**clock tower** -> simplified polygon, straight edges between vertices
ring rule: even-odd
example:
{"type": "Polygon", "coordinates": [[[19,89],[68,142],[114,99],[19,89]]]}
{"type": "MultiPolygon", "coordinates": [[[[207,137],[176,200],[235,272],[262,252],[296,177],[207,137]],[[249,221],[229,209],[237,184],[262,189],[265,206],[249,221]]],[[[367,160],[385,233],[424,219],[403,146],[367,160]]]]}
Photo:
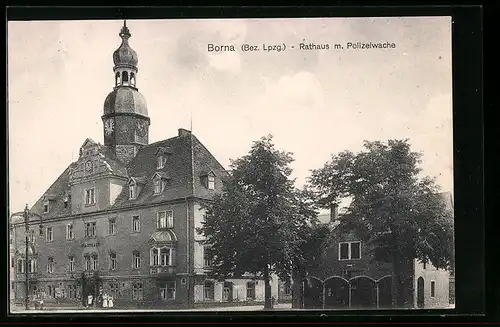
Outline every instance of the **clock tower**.
{"type": "Polygon", "coordinates": [[[130,32],[124,20],[124,24],[119,34],[122,40],[120,47],[114,51],[113,56],[114,67],[113,68],[115,85],[113,90],[106,98],[104,104],[104,113],[102,117],[104,130],[104,144],[109,147],[124,164],[127,164],[134,158],[141,146],[148,144],[148,136],[150,121],[148,114],[146,102],[142,94],[138,91],[136,83],[138,58],[137,54],[130,46],[128,41],[131,36],[130,32]]]}

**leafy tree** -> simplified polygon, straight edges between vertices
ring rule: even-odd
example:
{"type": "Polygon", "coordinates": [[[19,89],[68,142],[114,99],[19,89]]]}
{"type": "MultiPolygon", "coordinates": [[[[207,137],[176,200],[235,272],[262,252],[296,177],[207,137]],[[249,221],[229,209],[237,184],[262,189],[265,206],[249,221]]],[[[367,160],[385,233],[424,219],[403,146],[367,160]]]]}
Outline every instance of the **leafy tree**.
{"type": "Polygon", "coordinates": [[[206,243],[211,245],[213,257],[213,275],[221,279],[240,276],[247,273],[263,278],[265,285],[265,308],[271,308],[271,294],[270,277],[275,273],[284,278],[289,277],[292,270],[292,263],[300,254],[300,246],[303,241],[301,231],[311,217],[315,216],[314,211],[301,193],[294,188],[294,181],[290,178],[291,170],[289,166],[293,159],[290,153],[276,150],[272,141],[272,136],[267,136],[254,143],[249,153],[231,163],[231,173],[223,182],[223,192],[215,196],[211,202],[205,204],[206,211],[205,220],[200,230],[206,237],[206,243]]]}
{"type": "Polygon", "coordinates": [[[409,140],[390,140],[386,143],[365,141],[364,150],[356,154],[346,151],[333,156],[321,169],[313,170],[309,183],[317,198],[320,206],[326,208],[333,203],[338,204],[344,199],[350,199],[351,203],[345,213],[339,215],[338,233],[344,233],[355,230],[369,245],[376,261],[392,263],[394,270],[396,292],[396,305],[404,306],[405,290],[403,286],[407,277],[405,273],[406,265],[416,258],[422,262],[431,262],[436,268],[448,268],[453,259],[453,214],[443,202],[433,178],[420,176],[421,153],[411,152],[409,140]]]}

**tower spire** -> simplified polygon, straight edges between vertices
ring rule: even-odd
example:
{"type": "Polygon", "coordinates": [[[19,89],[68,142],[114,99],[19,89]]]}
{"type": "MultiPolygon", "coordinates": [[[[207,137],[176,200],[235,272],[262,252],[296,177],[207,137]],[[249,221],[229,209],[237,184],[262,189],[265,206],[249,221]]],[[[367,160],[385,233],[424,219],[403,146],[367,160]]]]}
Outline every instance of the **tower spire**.
{"type": "Polygon", "coordinates": [[[124,41],[131,37],[130,31],[129,30],[126,24],[126,20],[125,18],[124,23],[119,34],[119,35],[124,41]]]}

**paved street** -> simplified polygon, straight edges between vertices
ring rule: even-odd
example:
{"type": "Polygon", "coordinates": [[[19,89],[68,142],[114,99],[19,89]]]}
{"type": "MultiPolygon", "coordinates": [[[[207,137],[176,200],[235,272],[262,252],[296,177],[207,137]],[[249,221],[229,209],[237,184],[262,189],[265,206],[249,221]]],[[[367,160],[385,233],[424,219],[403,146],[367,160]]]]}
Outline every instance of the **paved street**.
{"type": "MultiPolygon", "coordinates": [[[[67,308],[47,307],[42,310],[36,310],[32,309],[28,311],[30,313],[69,313],[80,312],[91,313],[114,312],[125,312],[129,311],[138,312],[163,312],[161,311],[176,312],[199,311],[201,312],[206,311],[220,311],[224,312],[231,311],[258,311],[263,310],[263,305],[256,306],[244,306],[222,307],[203,308],[191,309],[161,310],[163,309],[92,309],[88,309],[81,307],[67,308]]],[[[284,304],[279,304],[275,305],[274,310],[292,310],[290,302],[284,304]]],[[[27,312],[22,306],[11,306],[11,313],[15,314],[16,313],[22,314],[27,312]]]]}

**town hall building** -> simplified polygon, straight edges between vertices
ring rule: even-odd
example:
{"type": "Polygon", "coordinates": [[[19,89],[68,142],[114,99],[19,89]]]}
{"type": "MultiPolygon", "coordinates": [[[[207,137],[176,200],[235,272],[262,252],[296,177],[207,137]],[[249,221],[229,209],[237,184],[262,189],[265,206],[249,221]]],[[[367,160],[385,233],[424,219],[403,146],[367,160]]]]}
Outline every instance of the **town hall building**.
{"type": "MultiPolygon", "coordinates": [[[[197,232],[204,218],[203,203],[222,190],[222,179],[228,172],[191,132],[180,128],[176,136],[150,144],[149,136],[150,120],[145,99],[138,89],[138,55],[129,45],[130,32],[125,22],[119,34],[123,42],[113,54],[114,88],[105,99],[102,118],[104,138],[104,145],[89,138],[82,143],[77,161],[70,164],[33,206],[30,210],[42,216],[43,224],[39,229],[40,219],[35,219],[30,223],[29,276],[30,294],[44,294],[46,303],[57,298],[62,301],[78,301],[82,296],[82,275],[90,280],[97,271],[101,282],[101,290],[112,296],[117,307],[124,303],[140,306],[159,305],[164,308],[211,303],[264,301],[264,283],[250,276],[224,281],[210,279],[207,275],[211,267],[210,248],[202,243],[204,237],[197,232]]],[[[15,249],[12,262],[14,273],[12,284],[15,301],[23,301],[25,294],[25,236],[24,221],[12,221],[12,240],[15,249]]],[[[277,297],[278,284],[276,280],[272,284],[272,295],[277,297]]]]}

